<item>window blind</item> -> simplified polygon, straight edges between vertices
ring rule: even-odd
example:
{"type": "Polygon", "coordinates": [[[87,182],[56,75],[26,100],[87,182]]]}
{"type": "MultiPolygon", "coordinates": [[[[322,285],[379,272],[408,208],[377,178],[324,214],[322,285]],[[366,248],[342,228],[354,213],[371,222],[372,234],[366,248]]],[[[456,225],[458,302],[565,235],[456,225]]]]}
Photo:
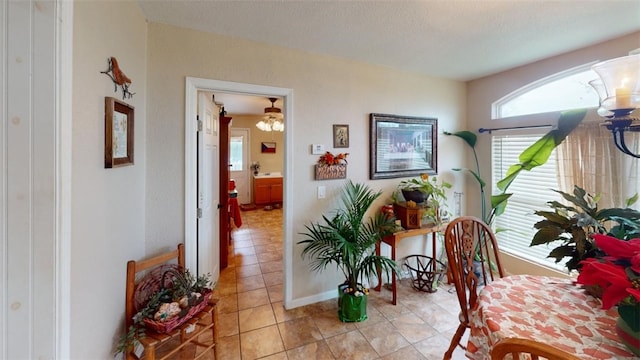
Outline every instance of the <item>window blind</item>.
{"type": "MultiPolygon", "coordinates": [[[[533,214],[537,210],[551,210],[547,205],[548,201],[561,201],[561,197],[550,189],[558,189],[556,161],[556,155],[555,150],[544,165],[535,168],[531,171],[522,171],[508,189],[507,193],[513,194],[509,200],[505,212],[494,220],[494,229],[506,229],[506,231],[499,231],[496,235],[501,250],[536,263],[556,269],[565,270],[564,262],[556,264],[554,259],[546,257],[550,251],[562,242],[558,242],[546,245],[529,246],[536,231],[533,225],[544,218],[533,214]]],[[[495,184],[504,177],[510,166],[519,162],[518,158],[520,153],[540,138],[544,134],[534,134],[530,135],[508,135],[500,136],[495,134],[492,138],[492,194],[500,193],[495,184]]]]}

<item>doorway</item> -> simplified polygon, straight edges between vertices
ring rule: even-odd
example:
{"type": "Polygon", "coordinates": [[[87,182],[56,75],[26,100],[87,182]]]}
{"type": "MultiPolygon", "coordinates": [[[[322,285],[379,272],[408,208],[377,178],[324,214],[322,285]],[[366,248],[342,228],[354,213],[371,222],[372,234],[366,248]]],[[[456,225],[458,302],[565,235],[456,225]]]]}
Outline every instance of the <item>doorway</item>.
{"type": "Polygon", "coordinates": [[[251,203],[251,192],[250,187],[251,183],[250,152],[250,132],[248,128],[238,128],[232,127],[230,131],[230,178],[234,180],[236,185],[238,200],[239,204],[247,204],[251,203]]]}
{"type": "Polygon", "coordinates": [[[287,185],[287,180],[292,178],[291,168],[287,164],[292,153],[293,115],[293,93],[292,89],[274,87],[197,78],[187,77],[185,89],[185,196],[185,255],[186,267],[195,268],[197,263],[196,243],[197,239],[197,148],[197,123],[196,119],[197,107],[197,95],[198,91],[231,93],[265,97],[274,96],[283,97],[283,112],[287,120],[284,135],[284,165],[283,172],[284,182],[283,203],[284,207],[283,216],[284,299],[284,307],[289,308],[292,301],[292,259],[293,253],[292,244],[292,234],[287,230],[292,228],[292,221],[288,204],[291,198],[291,187],[287,185]]]}

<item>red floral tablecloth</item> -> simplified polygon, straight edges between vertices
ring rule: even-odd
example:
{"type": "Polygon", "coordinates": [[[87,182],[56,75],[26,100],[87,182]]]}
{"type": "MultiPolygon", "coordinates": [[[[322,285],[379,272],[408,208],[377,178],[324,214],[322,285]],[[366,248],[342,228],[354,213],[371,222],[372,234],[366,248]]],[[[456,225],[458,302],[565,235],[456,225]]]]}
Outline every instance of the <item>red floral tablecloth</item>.
{"type": "Polygon", "coordinates": [[[585,293],[583,289],[573,284],[571,280],[559,278],[523,275],[517,275],[498,279],[482,289],[476,308],[472,310],[470,315],[471,329],[466,354],[469,359],[484,360],[489,359],[491,350],[494,344],[501,339],[510,337],[527,338],[550,344],[576,355],[582,359],[626,359],[634,357],[619,340],[615,332],[615,324],[618,316],[615,309],[602,310],[600,301],[585,293]]]}

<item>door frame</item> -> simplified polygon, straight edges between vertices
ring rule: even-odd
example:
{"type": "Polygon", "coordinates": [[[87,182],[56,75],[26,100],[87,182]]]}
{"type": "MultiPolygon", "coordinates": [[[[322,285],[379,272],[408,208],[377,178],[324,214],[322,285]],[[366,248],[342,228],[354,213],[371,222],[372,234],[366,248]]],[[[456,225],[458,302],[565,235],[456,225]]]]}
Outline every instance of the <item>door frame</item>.
{"type": "MultiPolygon", "coordinates": [[[[196,120],[197,110],[197,91],[224,92],[243,95],[260,96],[277,96],[283,98],[283,112],[287,119],[284,135],[284,159],[283,178],[284,184],[283,215],[284,229],[292,229],[292,220],[288,206],[291,195],[291,186],[287,186],[287,180],[292,178],[293,170],[290,159],[293,153],[292,145],[294,120],[293,105],[293,89],[285,88],[192,77],[186,77],[185,82],[185,187],[184,197],[185,211],[185,264],[187,268],[194,268],[197,262],[195,250],[197,233],[196,223],[197,219],[197,179],[196,175],[197,163],[197,124],[196,120]]],[[[288,231],[283,231],[284,287],[284,305],[287,309],[292,300],[292,262],[293,250],[291,245],[292,237],[288,231]]]]}

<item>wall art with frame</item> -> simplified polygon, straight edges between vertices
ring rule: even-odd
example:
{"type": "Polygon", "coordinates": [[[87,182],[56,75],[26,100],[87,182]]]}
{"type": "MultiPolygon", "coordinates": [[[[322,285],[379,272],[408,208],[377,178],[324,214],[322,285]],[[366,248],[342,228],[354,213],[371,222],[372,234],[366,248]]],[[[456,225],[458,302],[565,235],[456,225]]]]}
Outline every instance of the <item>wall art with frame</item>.
{"type": "Polygon", "coordinates": [[[276,153],[276,142],[262,142],[261,145],[261,153],[276,153]]]}
{"type": "Polygon", "coordinates": [[[430,174],[437,174],[437,118],[404,116],[372,113],[370,117],[370,179],[380,179],[416,176],[423,173],[430,174]]]}
{"type": "Polygon", "coordinates": [[[112,168],[134,164],[134,107],[124,102],[112,97],[105,97],[105,168],[112,168]]]}
{"type": "Polygon", "coordinates": [[[349,148],[349,125],[343,124],[333,124],[333,148],[349,148]]]}

